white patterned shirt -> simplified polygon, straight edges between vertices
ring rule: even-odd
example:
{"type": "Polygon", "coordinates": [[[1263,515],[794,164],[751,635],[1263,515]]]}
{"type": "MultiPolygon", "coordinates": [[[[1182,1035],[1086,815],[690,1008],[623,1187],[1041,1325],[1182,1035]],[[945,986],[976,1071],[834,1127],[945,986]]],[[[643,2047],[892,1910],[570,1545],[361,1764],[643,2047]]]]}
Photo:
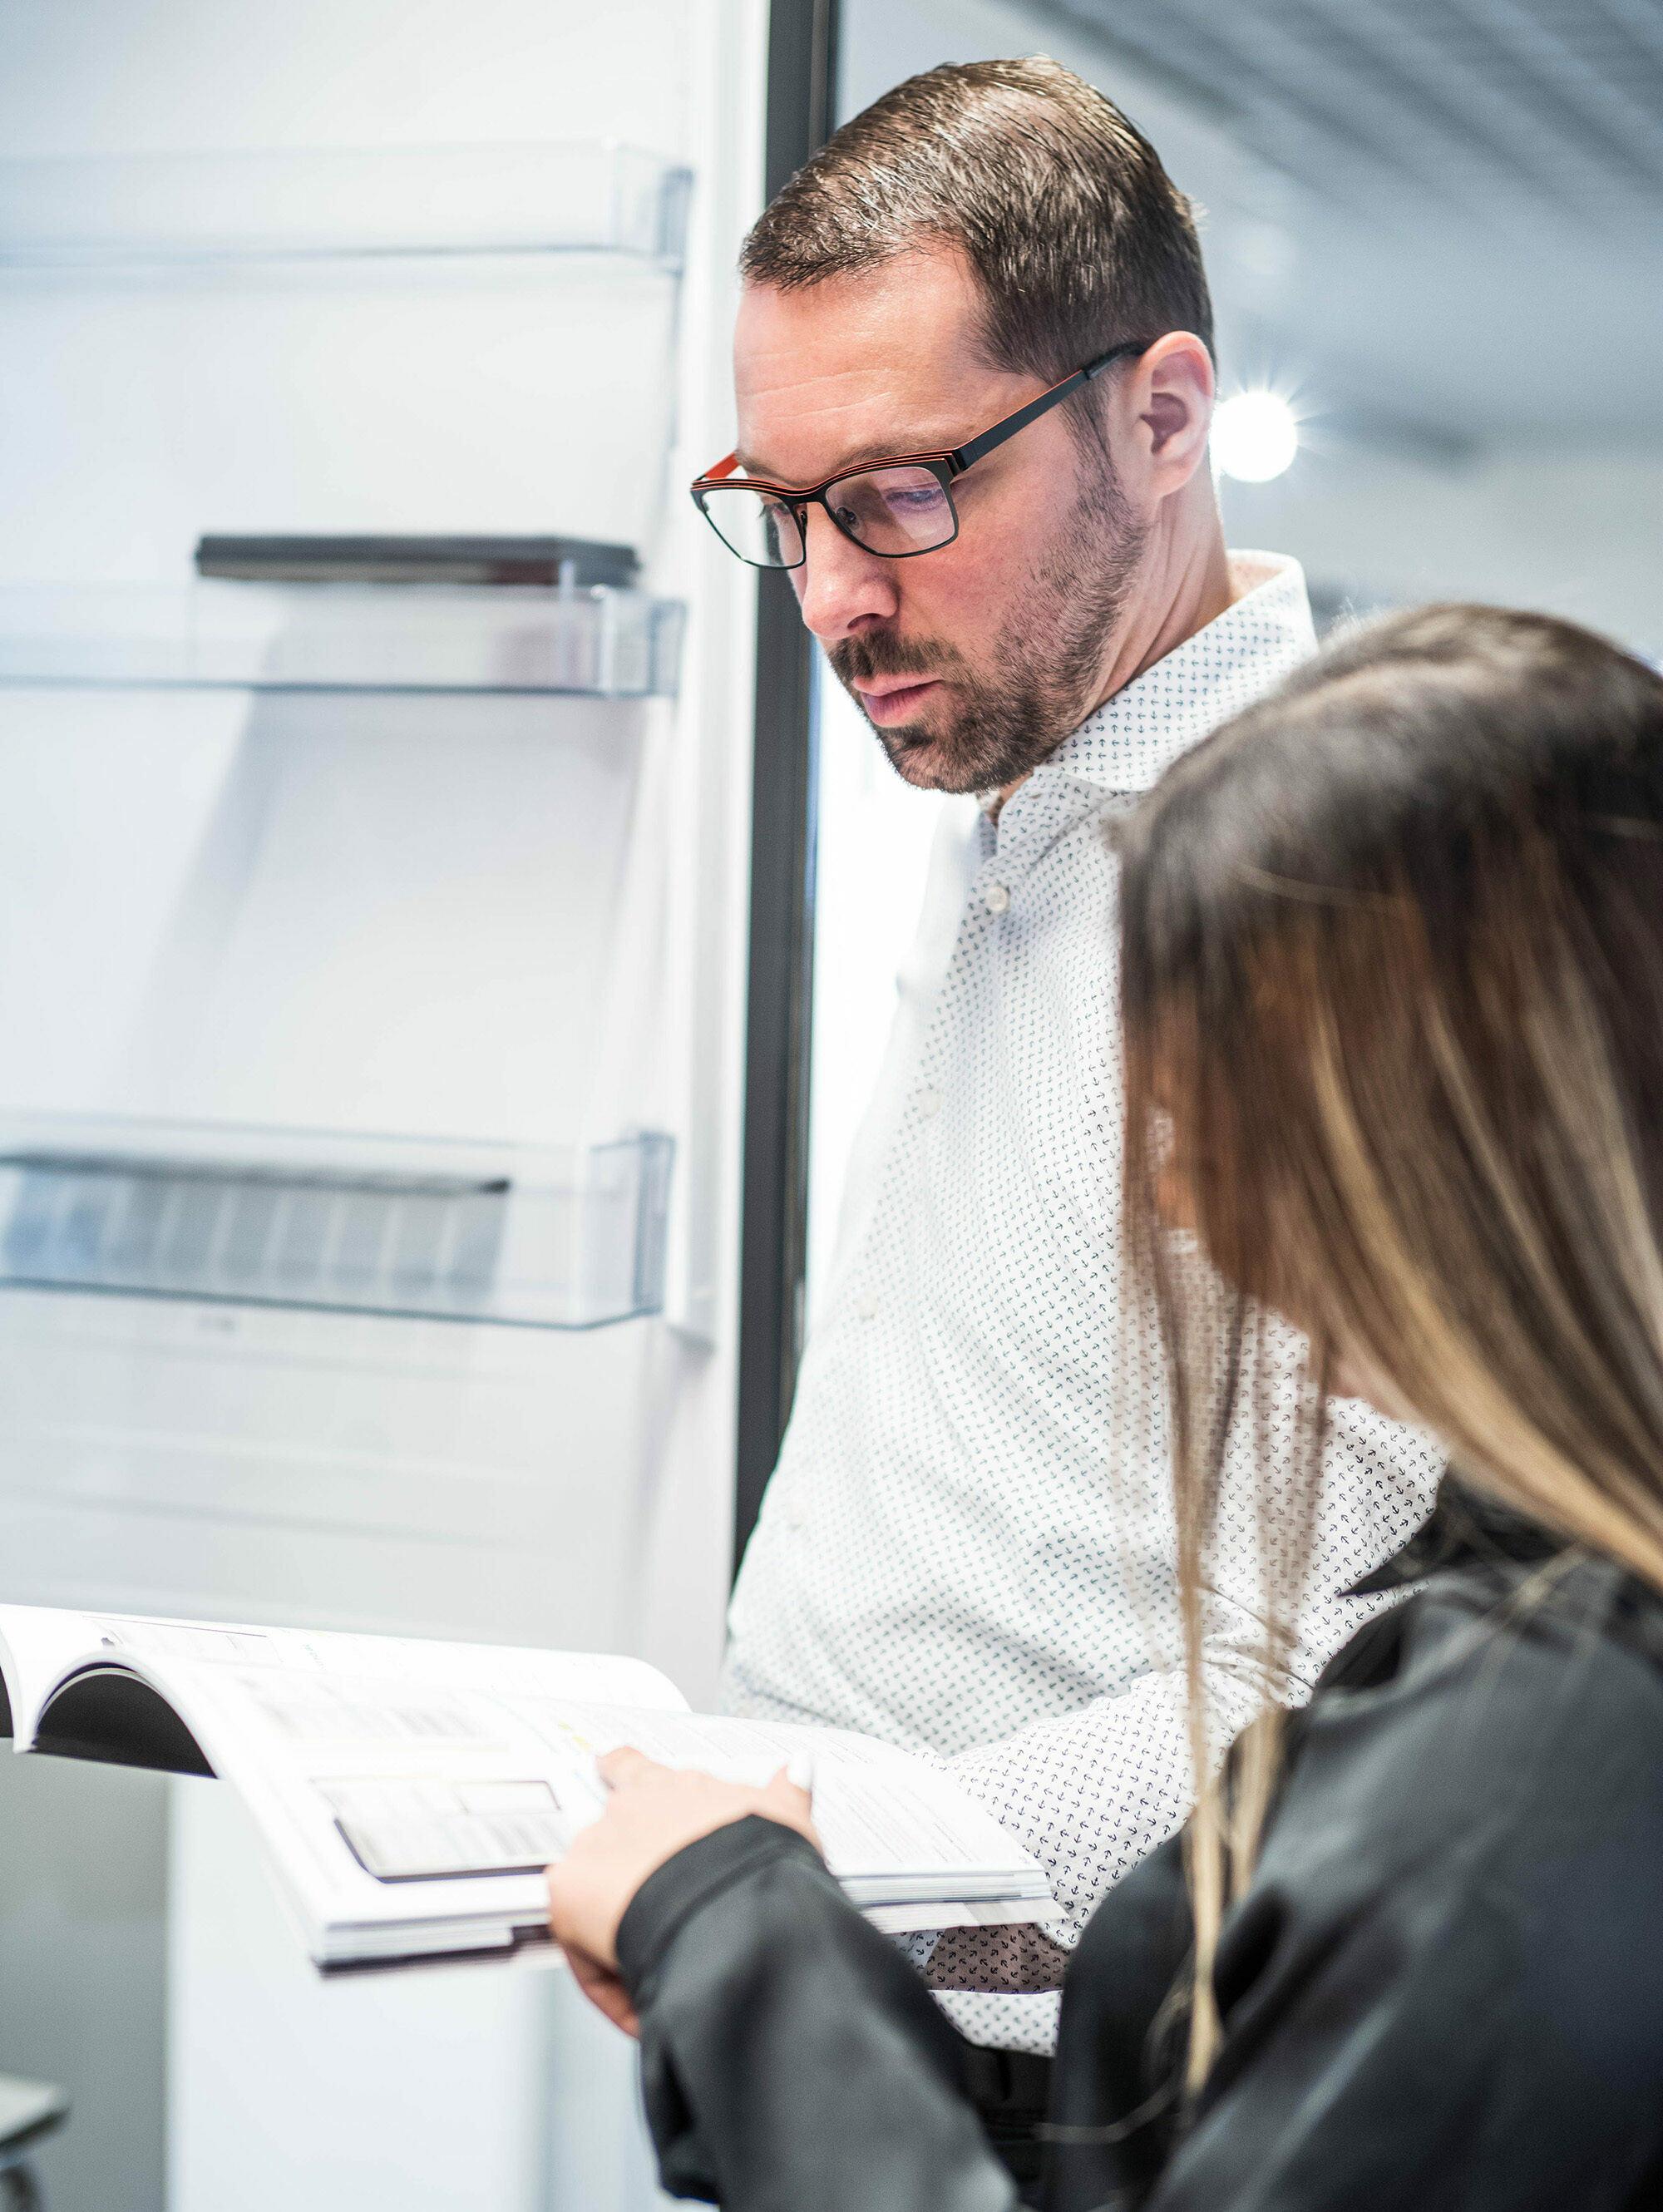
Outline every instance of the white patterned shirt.
{"type": "MultiPolygon", "coordinates": [[[[991,817],[968,802],[944,823],[916,953],[901,971],[895,1036],[852,1166],[837,1259],[802,1362],[792,1419],[732,1601],[724,1696],[733,1711],[851,1727],[938,1757],[1047,1869],[1061,1915],[1047,1932],[1071,1945],[1108,1887],[1181,1824],[1192,1796],[1176,1626],[1174,1528],[1162,1407],[1131,1442],[1115,1418],[1122,1093],[1117,1012],[1116,867],[1104,825],[1213,726],[1261,696],[1314,648],[1299,566],[1265,555],[1234,555],[1235,604],[1095,712],[991,817]]],[[[1429,1442],[1347,1401],[1336,1406],[1296,1674],[1306,1685],[1370,1608],[1339,1593],[1399,1548],[1429,1512],[1441,1462],[1429,1442]]],[[[1205,1662],[1214,1711],[1230,1733],[1250,1717],[1264,1605],[1253,1574],[1259,1460],[1244,1432],[1231,1442],[1219,1522],[1224,1570],[1205,1626],[1205,1662]]],[[[1054,2045],[1057,1996],[953,1993],[939,2002],[973,2042],[1043,2052],[1054,2045]]],[[[1290,1455],[1302,1346],[1283,1337],[1272,1456],[1290,1455]]]]}

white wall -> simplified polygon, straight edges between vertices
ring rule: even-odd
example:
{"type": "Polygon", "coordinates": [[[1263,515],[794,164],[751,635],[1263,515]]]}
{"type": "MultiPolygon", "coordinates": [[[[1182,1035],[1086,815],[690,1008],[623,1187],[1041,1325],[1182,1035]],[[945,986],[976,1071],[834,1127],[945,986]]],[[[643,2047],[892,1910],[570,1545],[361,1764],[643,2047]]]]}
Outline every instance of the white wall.
{"type": "Polygon", "coordinates": [[[1368,606],[1458,598],[1539,609],[1589,624],[1644,654],[1663,657],[1663,449],[1509,446],[1462,464],[1442,465],[1356,449],[1324,449],[1317,424],[1312,450],[1302,452],[1285,476],[1263,486],[1223,483],[1222,501],[1232,542],[1291,550],[1303,561],[1314,586],[1368,606]]]}
{"type": "Polygon", "coordinates": [[[0,1745],[0,2073],[64,2085],[75,2099],[70,2124],[39,2148],[33,2161],[50,2212],[157,2212],[164,2188],[167,1782],[161,1776],[58,1759],[14,1758],[0,1745]]]}

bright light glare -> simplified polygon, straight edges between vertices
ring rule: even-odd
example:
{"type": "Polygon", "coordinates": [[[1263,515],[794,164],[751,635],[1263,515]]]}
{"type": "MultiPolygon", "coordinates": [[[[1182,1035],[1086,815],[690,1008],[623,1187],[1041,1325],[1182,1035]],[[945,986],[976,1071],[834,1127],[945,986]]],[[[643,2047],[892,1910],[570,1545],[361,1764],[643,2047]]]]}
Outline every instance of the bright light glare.
{"type": "Polygon", "coordinates": [[[1222,403],[1215,412],[1210,439],[1216,466],[1235,479],[1253,483],[1265,482],[1283,473],[1292,462],[1299,445],[1297,425],[1289,404],[1272,392],[1242,392],[1222,403]]]}

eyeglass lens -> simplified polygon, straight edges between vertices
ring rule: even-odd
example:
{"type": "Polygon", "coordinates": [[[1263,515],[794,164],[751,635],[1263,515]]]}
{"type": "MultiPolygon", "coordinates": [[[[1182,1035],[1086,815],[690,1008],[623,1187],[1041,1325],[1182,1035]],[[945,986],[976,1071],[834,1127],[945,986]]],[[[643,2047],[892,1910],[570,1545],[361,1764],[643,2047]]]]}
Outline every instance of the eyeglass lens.
{"type": "MultiPolygon", "coordinates": [[[[901,556],[930,550],[950,542],[956,531],[954,510],[945,488],[930,469],[912,464],[855,473],[828,486],[824,498],[840,527],[858,544],[880,556],[901,556]]],[[[706,488],[705,510],[731,550],[756,566],[789,568],[799,565],[804,556],[797,510],[769,494],[756,492],[742,484],[706,488]]]]}

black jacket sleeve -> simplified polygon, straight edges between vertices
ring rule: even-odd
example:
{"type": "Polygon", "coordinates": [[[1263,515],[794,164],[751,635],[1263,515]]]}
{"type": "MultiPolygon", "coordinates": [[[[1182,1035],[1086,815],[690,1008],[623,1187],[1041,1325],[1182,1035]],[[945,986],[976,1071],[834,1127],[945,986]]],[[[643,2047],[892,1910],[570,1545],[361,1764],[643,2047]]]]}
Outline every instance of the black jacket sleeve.
{"type": "Polygon", "coordinates": [[[619,1966],[640,2015],[645,2099],[665,2187],[675,2195],[713,2199],[731,2212],[1011,2212],[1015,2186],[987,2145],[962,2085],[958,2042],[911,1967],[849,1905],[811,1845],[785,1826],[753,1816],[689,1844],[647,1880],[628,1908],[618,1933],[619,1966]]]}

